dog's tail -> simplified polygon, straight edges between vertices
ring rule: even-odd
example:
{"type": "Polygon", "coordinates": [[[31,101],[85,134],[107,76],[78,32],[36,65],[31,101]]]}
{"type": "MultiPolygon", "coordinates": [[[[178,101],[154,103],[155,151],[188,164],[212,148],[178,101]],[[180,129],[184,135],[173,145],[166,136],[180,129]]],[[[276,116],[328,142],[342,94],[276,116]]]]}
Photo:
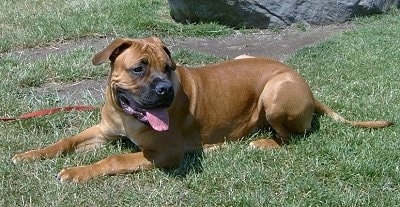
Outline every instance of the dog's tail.
{"type": "Polygon", "coordinates": [[[387,127],[394,124],[393,122],[389,121],[351,121],[344,118],[334,111],[329,107],[317,100],[314,100],[315,106],[315,113],[320,114],[325,114],[335,120],[341,122],[349,124],[355,126],[365,128],[382,128],[387,127]]]}

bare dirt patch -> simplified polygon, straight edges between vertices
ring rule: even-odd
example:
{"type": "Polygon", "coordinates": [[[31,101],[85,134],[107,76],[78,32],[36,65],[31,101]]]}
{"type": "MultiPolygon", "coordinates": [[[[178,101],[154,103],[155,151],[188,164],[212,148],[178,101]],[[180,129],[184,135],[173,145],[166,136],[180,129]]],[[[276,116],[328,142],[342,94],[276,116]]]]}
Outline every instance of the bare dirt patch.
{"type": "Polygon", "coordinates": [[[216,55],[222,57],[234,58],[239,55],[244,54],[256,56],[263,56],[270,57],[284,61],[286,59],[297,50],[306,46],[314,45],[342,32],[353,29],[355,26],[351,24],[341,24],[339,25],[335,25],[316,27],[310,27],[303,31],[295,27],[288,28],[278,32],[273,32],[263,31],[252,34],[240,34],[228,37],[212,39],[187,38],[183,39],[169,39],[166,41],[172,50],[184,48],[216,55]]]}
{"type": "MultiPolygon", "coordinates": [[[[214,55],[225,58],[233,58],[238,55],[245,54],[257,56],[265,56],[274,58],[283,61],[297,50],[304,47],[317,44],[344,31],[348,31],[356,27],[351,24],[340,24],[336,25],[313,27],[308,27],[304,32],[295,26],[278,32],[263,31],[250,34],[239,34],[231,36],[212,39],[208,38],[164,38],[164,41],[173,52],[181,49],[198,51],[214,55]]],[[[71,84],[67,84],[51,83],[39,88],[34,88],[32,91],[38,95],[44,95],[50,93],[56,93],[58,98],[64,103],[71,104],[82,104],[87,97],[102,101],[106,82],[105,79],[100,81],[86,80],[71,84]]],[[[110,43],[114,37],[105,37],[103,38],[87,38],[76,41],[65,41],[49,45],[45,47],[33,48],[16,51],[12,51],[11,54],[32,61],[38,60],[46,57],[51,54],[65,54],[77,49],[91,47],[95,51],[99,51],[110,43]]]]}

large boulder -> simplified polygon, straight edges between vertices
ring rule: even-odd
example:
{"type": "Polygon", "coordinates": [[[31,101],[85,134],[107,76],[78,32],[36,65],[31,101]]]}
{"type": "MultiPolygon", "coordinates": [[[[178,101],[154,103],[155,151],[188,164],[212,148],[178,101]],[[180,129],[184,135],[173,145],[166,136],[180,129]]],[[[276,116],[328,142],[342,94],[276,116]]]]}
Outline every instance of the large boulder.
{"type": "Polygon", "coordinates": [[[216,22],[226,25],[238,28],[242,27],[263,28],[274,27],[283,28],[297,22],[314,25],[325,25],[344,22],[355,16],[362,16],[387,12],[392,7],[400,7],[400,0],[304,0],[211,0],[168,0],[171,10],[171,15],[175,21],[183,23],[216,22]]]}

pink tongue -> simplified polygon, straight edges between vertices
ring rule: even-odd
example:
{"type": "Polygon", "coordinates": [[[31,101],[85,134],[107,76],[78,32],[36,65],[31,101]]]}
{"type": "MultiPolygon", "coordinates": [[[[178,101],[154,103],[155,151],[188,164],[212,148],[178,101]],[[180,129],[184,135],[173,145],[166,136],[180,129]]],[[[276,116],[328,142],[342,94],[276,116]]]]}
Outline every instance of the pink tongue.
{"type": "Polygon", "coordinates": [[[168,113],[166,108],[158,108],[156,109],[147,109],[146,112],[146,116],[150,124],[154,130],[159,131],[163,131],[168,130],[169,126],[169,118],[168,113]]]}

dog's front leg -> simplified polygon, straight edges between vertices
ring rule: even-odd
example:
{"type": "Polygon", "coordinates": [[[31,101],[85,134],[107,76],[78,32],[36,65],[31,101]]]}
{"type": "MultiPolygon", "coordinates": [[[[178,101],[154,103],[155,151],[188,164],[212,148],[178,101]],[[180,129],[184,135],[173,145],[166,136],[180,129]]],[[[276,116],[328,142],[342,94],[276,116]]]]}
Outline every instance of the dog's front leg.
{"type": "Polygon", "coordinates": [[[108,140],[103,133],[101,129],[102,129],[100,125],[96,125],[91,127],[76,135],[71,137],[65,138],[53,144],[43,148],[35,150],[28,151],[23,153],[17,154],[12,158],[14,163],[21,161],[29,161],[33,160],[50,158],[54,157],[59,154],[65,153],[77,150],[87,150],[103,144],[108,140]]]}
{"type": "Polygon", "coordinates": [[[127,173],[150,169],[154,167],[153,162],[145,158],[143,152],[139,152],[135,153],[125,154],[111,156],[91,165],[83,166],[68,168],[61,170],[59,174],[57,175],[57,179],[62,182],[69,181],[80,183],[84,182],[88,180],[97,176],[104,175],[110,175],[127,173]]]}

